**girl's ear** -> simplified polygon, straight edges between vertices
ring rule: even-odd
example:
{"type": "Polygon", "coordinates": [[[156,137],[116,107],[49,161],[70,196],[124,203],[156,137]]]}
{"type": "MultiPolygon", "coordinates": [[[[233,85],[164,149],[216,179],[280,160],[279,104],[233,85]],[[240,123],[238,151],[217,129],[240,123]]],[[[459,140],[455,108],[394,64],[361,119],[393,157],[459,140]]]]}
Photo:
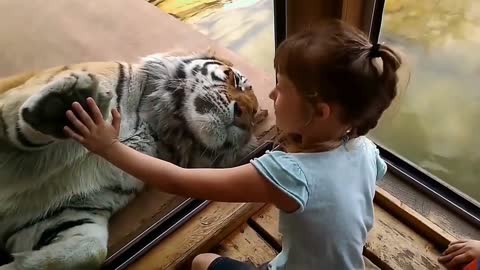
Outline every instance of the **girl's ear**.
{"type": "Polygon", "coordinates": [[[326,119],[330,117],[331,113],[331,108],[329,104],[323,102],[319,102],[319,103],[315,105],[315,112],[316,116],[321,118],[322,119],[326,119]]]}

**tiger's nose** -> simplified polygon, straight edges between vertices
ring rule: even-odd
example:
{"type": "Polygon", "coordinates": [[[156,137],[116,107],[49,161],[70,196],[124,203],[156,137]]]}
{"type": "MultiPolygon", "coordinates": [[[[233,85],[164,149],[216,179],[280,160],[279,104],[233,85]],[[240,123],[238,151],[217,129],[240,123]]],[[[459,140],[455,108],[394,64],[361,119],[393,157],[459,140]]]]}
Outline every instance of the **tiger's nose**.
{"type": "Polygon", "coordinates": [[[248,130],[250,127],[250,120],[247,113],[245,113],[239,105],[238,103],[235,103],[233,108],[234,116],[233,125],[245,130],[248,130]]]}
{"type": "Polygon", "coordinates": [[[237,102],[235,102],[234,107],[234,117],[241,117],[242,115],[242,110],[237,102]]]}

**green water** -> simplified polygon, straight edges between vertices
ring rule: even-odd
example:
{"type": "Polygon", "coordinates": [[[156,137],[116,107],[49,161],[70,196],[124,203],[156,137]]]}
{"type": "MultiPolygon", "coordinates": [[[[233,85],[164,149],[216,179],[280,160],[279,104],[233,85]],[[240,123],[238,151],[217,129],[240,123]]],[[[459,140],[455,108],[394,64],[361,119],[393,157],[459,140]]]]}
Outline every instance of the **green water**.
{"type": "MultiPolygon", "coordinates": [[[[406,54],[411,76],[408,88],[401,95],[399,102],[383,119],[379,127],[370,134],[378,142],[474,199],[480,202],[480,142],[475,131],[480,130],[480,37],[480,0],[387,0],[380,40],[396,47],[406,54]]],[[[202,1],[208,4],[204,6],[202,12],[190,13],[182,19],[221,44],[242,55],[256,66],[273,75],[274,40],[273,35],[273,0],[234,0],[232,1],[202,1]]]]}

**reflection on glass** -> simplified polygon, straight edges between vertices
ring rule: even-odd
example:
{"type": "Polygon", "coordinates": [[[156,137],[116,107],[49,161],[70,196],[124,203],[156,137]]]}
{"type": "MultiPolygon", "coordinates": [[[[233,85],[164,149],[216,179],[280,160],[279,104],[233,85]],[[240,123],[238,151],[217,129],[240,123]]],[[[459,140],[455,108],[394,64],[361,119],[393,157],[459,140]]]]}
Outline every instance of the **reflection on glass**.
{"type": "Polygon", "coordinates": [[[480,2],[475,0],[387,0],[385,8],[380,40],[397,47],[407,55],[411,70],[411,77],[409,87],[402,95],[401,104],[390,117],[386,118],[373,133],[373,137],[379,142],[395,152],[473,198],[480,202],[480,141],[475,133],[480,127],[480,51],[480,2]]]}
{"type": "Polygon", "coordinates": [[[247,59],[250,64],[267,72],[273,74],[274,39],[273,20],[273,1],[269,0],[221,0],[217,1],[209,0],[190,0],[184,1],[170,0],[166,0],[156,5],[163,10],[171,14],[181,20],[190,24],[199,31],[216,41],[220,44],[241,55],[247,59]]]}
{"type": "MultiPolygon", "coordinates": [[[[372,137],[378,142],[476,200],[480,200],[480,140],[476,138],[474,131],[480,129],[480,91],[477,85],[480,80],[480,0],[387,0],[380,39],[399,48],[408,55],[408,59],[412,73],[408,90],[401,95],[401,107],[395,107],[383,120],[379,127],[372,133],[372,137]]],[[[252,64],[273,74],[274,37],[273,30],[273,0],[185,1],[166,0],[160,2],[159,7],[193,26],[216,41],[247,58],[252,64]]]]}

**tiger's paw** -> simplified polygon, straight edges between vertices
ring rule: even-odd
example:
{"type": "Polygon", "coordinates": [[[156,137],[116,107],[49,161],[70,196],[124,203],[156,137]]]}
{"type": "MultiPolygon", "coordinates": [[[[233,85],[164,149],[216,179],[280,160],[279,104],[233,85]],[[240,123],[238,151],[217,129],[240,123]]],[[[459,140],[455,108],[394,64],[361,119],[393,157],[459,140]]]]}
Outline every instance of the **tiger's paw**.
{"type": "Polygon", "coordinates": [[[86,98],[91,97],[96,101],[104,113],[107,109],[113,94],[109,92],[100,93],[98,86],[98,81],[93,74],[85,72],[72,72],[70,75],[55,78],[34,95],[31,96],[22,106],[20,110],[23,119],[29,126],[35,130],[58,139],[65,139],[66,137],[63,131],[63,127],[69,123],[65,114],[67,110],[71,108],[73,102],[78,102],[84,106],[86,105],[86,98]]]}

